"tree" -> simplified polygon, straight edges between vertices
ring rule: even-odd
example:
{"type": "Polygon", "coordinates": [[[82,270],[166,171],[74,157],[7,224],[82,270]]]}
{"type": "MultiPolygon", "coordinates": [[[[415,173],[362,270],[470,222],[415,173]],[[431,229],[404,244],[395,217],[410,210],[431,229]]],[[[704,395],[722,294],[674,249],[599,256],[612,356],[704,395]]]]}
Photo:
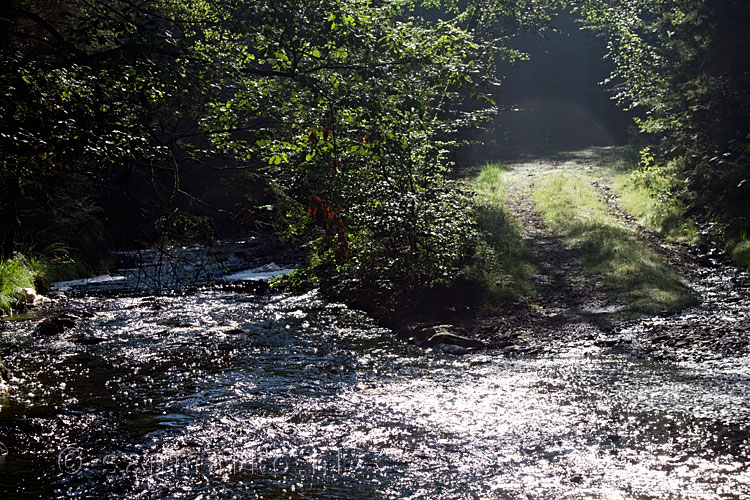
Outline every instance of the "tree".
{"type": "Polygon", "coordinates": [[[347,289],[412,292],[455,277],[471,252],[475,234],[466,196],[449,181],[449,151],[460,143],[460,133],[492,118],[497,109],[486,91],[497,83],[495,61],[520,57],[506,45],[512,34],[543,25],[557,0],[332,0],[327,2],[275,0],[150,0],[145,2],[89,0],[45,4],[31,0],[14,0],[3,12],[6,42],[1,50],[4,89],[2,142],[4,189],[11,194],[4,210],[13,214],[3,228],[6,256],[13,250],[21,210],[10,199],[30,201],[60,185],[80,187],[76,200],[91,198],[82,208],[91,211],[106,204],[124,177],[154,186],[154,199],[164,208],[152,217],[165,229],[190,214],[185,211],[203,202],[184,186],[199,170],[224,168],[245,172],[270,195],[261,202],[284,219],[290,235],[300,235],[317,226],[309,276],[347,289]]]}
{"type": "Polygon", "coordinates": [[[323,10],[317,2],[256,2],[253,9],[234,12],[232,23],[212,31],[212,44],[198,47],[207,60],[225,60],[225,70],[235,84],[203,123],[218,148],[264,168],[276,187],[297,203],[299,209],[286,211],[293,234],[303,232],[305,223],[315,221],[320,228],[311,274],[335,288],[375,291],[388,295],[399,291],[408,294],[442,280],[452,280],[469,256],[476,236],[466,197],[449,182],[449,151],[459,144],[459,133],[491,118],[497,109],[485,92],[495,82],[495,63],[498,58],[513,59],[520,55],[506,46],[508,36],[544,21],[547,11],[533,8],[550,7],[557,2],[494,1],[488,2],[367,2],[350,0],[327,3],[323,10]],[[299,217],[305,208],[314,218],[299,217]]]}
{"type": "Polygon", "coordinates": [[[132,159],[163,156],[162,145],[153,139],[155,131],[149,122],[150,110],[156,101],[163,100],[159,59],[170,45],[163,30],[156,30],[150,23],[156,18],[130,2],[41,2],[30,0],[14,0],[2,7],[3,41],[0,51],[2,98],[0,109],[3,118],[0,132],[3,190],[2,254],[7,257],[16,249],[19,227],[22,222],[32,224],[34,218],[45,219],[55,207],[62,208],[61,216],[95,219],[97,210],[89,184],[99,184],[110,167],[120,167],[132,159]]]}
{"type": "Polygon", "coordinates": [[[617,98],[623,105],[640,111],[640,130],[659,139],[662,157],[689,189],[689,201],[697,209],[705,208],[708,215],[724,222],[730,235],[736,235],[750,228],[750,132],[750,62],[745,49],[750,43],[750,34],[746,28],[750,20],[750,3],[738,0],[707,2],[697,0],[581,1],[581,11],[585,20],[593,27],[605,33],[609,40],[609,55],[616,64],[613,80],[618,91],[617,98]]]}

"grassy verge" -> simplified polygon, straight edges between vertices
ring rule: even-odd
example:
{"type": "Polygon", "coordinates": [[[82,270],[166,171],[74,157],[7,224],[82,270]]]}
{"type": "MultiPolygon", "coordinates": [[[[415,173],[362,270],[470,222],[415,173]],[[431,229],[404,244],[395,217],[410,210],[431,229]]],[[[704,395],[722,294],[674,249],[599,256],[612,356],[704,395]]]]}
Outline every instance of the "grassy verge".
{"type": "Polygon", "coordinates": [[[563,236],[567,245],[578,250],[586,272],[603,276],[606,290],[617,300],[625,304],[628,313],[635,314],[679,309],[695,303],[695,299],[678,272],[661,257],[639,240],[628,230],[607,213],[607,208],[591,185],[591,178],[582,174],[554,172],[539,178],[533,191],[533,198],[542,216],[552,231],[563,236]]]}
{"type": "Polygon", "coordinates": [[[731,252],[731,256],[735,263],[740,266],[750,270],[750,239],[745,238],[735,243],[731,246],[732,250],[731,252]]]}
{"type": "Polygon", "coordinates": [[[25,295],[22,289],[27,288],[35,289],[35,282],[37,278],[43,271],[43,267],[40,262],[34,259],[28,259],[18,254],[12,258],[0,262],[0,314],[7,314],[20,301],[25,300],[25,295]]]}
{"type": "Polygon", "coordinates": [[[44,292],[48,290],[52,282],[69,280],[93,275],[92,270],[86,265],[67,256],[54,258],[39,257],[35,256],[28,258],[21,254],[16,254],[11,258],[0,262],[0,315],[7,314],[26,298],[22,288],[31,288],[38,292],[44,292]]]}
{"type": "Polygon", "coordinates": [[[699,242],[697,225],[691,220],[684,217],[685,207],[675,200],[666,200],[657,198],[646,188],[633,183],[631,176],[627,174],[620,174],[613,179],[612,188],[618,196],[621,207],[639,220],[639,224],[652,231],[660,234],[670,241],[694,244],[699,242]]]}
{"type": "Polygon", "coordinates": [[[487,294],[486,308],[490,310],[496,309],[501,301],[533,295],[534,290],[530,280],[535,273],[533,253],[523,239],[521,226],[504,205],[508,193],[507,172],[499,163],[489,163],[483,167],[479,175],[469,185],[476,195],[473,201],[476,212],[478,227],[481,238],[475,258],[472,263],[465,271],[466,277],[475,282],[481,283],[487,294]]]}
{"type": "MultiPolygon", "coordinates": [[[[673,160],[665,165],[658,163],[648,147],[635,156],[631,150],[621,151],[621,157],[612,159],[602,175],[611,183],[614,191],[618,195],[621,207],[637,218],[640,224],[652,231],[660,234],[670,241],[695,245],[706,243],[706,236],[701,234],[695,221],[684,215],[687,207],[674,196],[673,192],[678,184],[676,171],[681,170],[674,164],[680,160],[673,160]]],[[[750,240],[746,231],[731,233],[724,224],[720,223],[708,237],[708,241],[716,241],[738,266],[750,269],[750,240]]]]}
{"type": "Polygon", "coordinates": [[[699,234],[697,226],[693,220],[684,216],[687,207],[673,196],[673,192],[676,182],[669,169],[657,163],[647,147],[639,153],[640,161],[630,152],[618,161],[613,162],[607,176],[619,200],[620,206],[638,220],[639,224],[653,232],[663,235],[669,241],[693,244],[699,243],[699,234]]]}

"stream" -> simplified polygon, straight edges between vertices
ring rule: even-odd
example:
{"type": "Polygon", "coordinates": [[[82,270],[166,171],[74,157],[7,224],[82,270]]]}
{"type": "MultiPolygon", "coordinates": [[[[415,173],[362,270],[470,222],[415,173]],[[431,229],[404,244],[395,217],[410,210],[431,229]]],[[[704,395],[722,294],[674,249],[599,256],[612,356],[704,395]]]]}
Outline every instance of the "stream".
{"type": "Polygon", "coordinates": [[[0,493],[3,498],[55,498],[212,499],[216,498],[371,499],[601,498],[612,499],[750,498],[750,371],[731,364],[672,363],[619,355],[592,343],[575,342],[533,355],[503,356],[491,351],[456,357],[406,344],[359,312],[322,300],[316,292],[298,296],[223,286],[209,286],[158,296],[85,290],[70,294],[62,307],[78,318],[70,335],[42,337],[34,333],[38,318],[2,322],[0,329],[0,356],[14,373],[12,394],[0,399],[0,493]]]}

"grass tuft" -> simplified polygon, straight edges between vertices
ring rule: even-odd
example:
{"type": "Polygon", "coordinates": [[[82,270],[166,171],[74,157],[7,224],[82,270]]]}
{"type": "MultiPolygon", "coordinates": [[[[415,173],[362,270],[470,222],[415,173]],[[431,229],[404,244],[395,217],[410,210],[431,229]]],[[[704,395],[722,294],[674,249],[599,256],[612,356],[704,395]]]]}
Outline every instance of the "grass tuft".
{"type": "Polygon", "coordinates": [[[735,244],[732,249],[731,256],[734,261],[737,265],[750,270],[750,240],[744,238],[743,240],[735,244]]]}
{"type": "Polygon", "coordinates": [[[552,231],[563,236],[567,245],[577,250],[586,272],[592,274],[600,274],[604,280],[605,289],[617,300],[624,303],[631,314],[644,314],[684,308],[697,302],[680,274],[666,262],[664,258],[635,237],[628,229],[607,213],[607,208],[591,185],[592,178],[584,175],[557,171],[551,173],[539,179],[533,191],[533,198],[542,216],[552,231]]]}
{"type": "Polygon", "coordinates": [[[23,288],[31,288],[38,292],[48,291],[51,282],[77,278],[92,275],[88,267],[66,256],[62,258],[33,257],[28,258],[18,252],[11,258],[0,262],[0,314],[10,313],[12,309],[25,299],[25,295],[22,291],[23,288]]]}
{"type": "Polygon", "coordinates": [[[24,288],[34,288],[34,282],[37,275],[34,269],[34,264],[23,256],[17,253],[13,258],[0,262],[0,313],[8,313],[15,304],[19,301],[25,299],[25,295],[22,290],[24,288]]]}

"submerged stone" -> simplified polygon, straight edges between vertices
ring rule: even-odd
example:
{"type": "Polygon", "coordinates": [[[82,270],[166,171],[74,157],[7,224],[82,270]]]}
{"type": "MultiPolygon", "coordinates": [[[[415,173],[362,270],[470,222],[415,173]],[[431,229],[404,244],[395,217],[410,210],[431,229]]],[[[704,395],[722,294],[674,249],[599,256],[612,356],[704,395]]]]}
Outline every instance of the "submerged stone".
{"type": "Polygon", "coordinates": [[[465,349],[474,350],[484,349],[487,346],[480,340],[467,337],[448,332],[441,332],[432,336],[428,339],[426,344],[429,346],[444,345],[457,346],[465,349]]]}
{"type": "Polygon", "coordinates": [[[455,345],[441,343],[434,346],[431,348],[436,352],[458,356],[471,353],[473,350],[463,347],[455,345]]]}
{"type": "Polygon", "coordinates": [[[67,329],[69,329],[75,326],[75,321],[71,316],[65,315],[60,315],[53,318],[48,318],[39,323],[35,329],[35,333],[44,336],[49,336],[61,334],[67,329]]]}
{"type": "Polygon", "coordinates": [[[463,336],[460,328],[452,324],[430,323],[421,323],[417,322],[408,324],[399,329],[397,333],[402,338],[418,345],[423,345],[428,347],[439,348],[439,350],[453,354],[464,354],[472,350],[486,349],[485,343],[480,340],[463,336]],[[467,352],[458,352],[463,349],[467,352]]]}
{"type": "Polygon", "coordinates": [[[91,345],[100,343],[104,341],[102,338],[96,337],[82,333],[77,333],[67,337],[66,339],[72,342],[87,345],[91,345]]]}

